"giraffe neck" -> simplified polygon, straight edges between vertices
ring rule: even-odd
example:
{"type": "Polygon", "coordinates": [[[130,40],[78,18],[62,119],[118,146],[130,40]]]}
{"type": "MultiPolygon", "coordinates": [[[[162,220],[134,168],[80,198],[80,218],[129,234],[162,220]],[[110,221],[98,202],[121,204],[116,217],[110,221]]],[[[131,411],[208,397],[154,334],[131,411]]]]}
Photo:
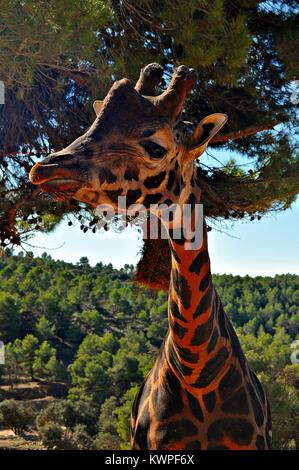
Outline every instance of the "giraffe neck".
{"type": "MultiPolygon", "coordinates": [[[[185,238],[177,239],[174,229],[180,228],[179,211],[164,223],[162,208],[160,212],[161,219],[169,233],[169,241],[172,254],[171,278],[169,296],[169,326],[168,333],[153,368],[136,398],[134,403],[131,424],[133,449],[169,450],[215,449],[265,449],[271,447],[271,425],[270,410],[260,383],[249,367],[242,351],[237,337],[228,318],[225,314],[212,282],[207,244],[207,233],[205,224],[195,225],[196,207],[190,216],[193,226],[185,238]],[[192,234],[195,230],[194,224],[197,230],[203,229],[203,243],[191,249],[186,249],[186,241],[192,240],[192,234]]],[[[186,184],[183,176],[181,196],[179,203],[181,208],[186,202],[193,204],[200,200],[200,192],[196,184],[186,184]]]]}
{"type": "MultiPolygon", "coordinates": [[[[205,387],[210,379],[210,372],[218,372],[223,375],[232,362],[232,350],[226,325],[227,319],[223,311],[221,303],[213,285],[210,267],[210,260],[208,252],[206,225],[204,221],[197,222],[196,230],[202,230],[202,244],[194,249],[186,249],[185,238],[179,239],[173,237],[173,229],[169,229],[169,242],[172,255],[171,264],[171,278],[168,302],[168,310],[169,330],[165,345],[165,349],[170,365],[191,385],[195,383],[199,386],[205,387]]],[[[199,203],[199,192],[194,191],[190,185],[190,191],[186,188],[184,196],[184,202],[199,203]]],[[[191,220],[191,225],[195,231],[195,221],[191,220]]],[[[194,218],[195,210],[192,210],[191,218],[194,218]]]]}

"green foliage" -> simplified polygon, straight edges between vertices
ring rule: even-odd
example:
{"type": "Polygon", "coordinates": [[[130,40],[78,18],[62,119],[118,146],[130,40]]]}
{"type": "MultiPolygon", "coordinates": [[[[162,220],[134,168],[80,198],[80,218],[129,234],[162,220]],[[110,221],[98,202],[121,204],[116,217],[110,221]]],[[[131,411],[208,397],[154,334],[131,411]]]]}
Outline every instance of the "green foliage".
{"type": "Polygon", "coordinates": [[[287,365],[280,370],[277,374],[261,372],[260,377],[266,390],[268,398],[271,404],[272,419],[274,432],[273,437],[273,447],[276,449],[298,449],[299,403],[298,385],[299,375],[299,364],[287,365]]]}
{"type": "Polygon", "coordinates": [[[128,444],[130,441],[129,426],[130,420],[130,416],[134,399],[140,387],[136,385],[127,390],[123,397],[121,401],[121,405],[118,409],[117,413],[118,415],[117,432],[124,442],[121,447],[124,450],[129,448],[128,444]]]}
{"type": "Polygon", "coordinates": [[[53,380],[61,380],[64,376],[64,367],[62,362],[57,360],[56,356],[56,352],[55,348],[51,347],[47,341],[44,341],[36,351],[33,363],[33,373],[37,376],[41,378],[49,378],[53,380]]]}
{"type": "Polygon", "coordinates": [[[6,343],[10,341],[14,338],[18,336],[20,325],[20,314],[16,297],[8,292],[0,291],[0,336],[2,340],[6,343]]]}
{"type": "Polygon", "coordinates": [[[37,417],[36,423],[38,428],[42,427],[46,424],[53,422],[57,423],[72,432],[73,432],[77,425],[83,425],[88,430],[89,434],[94,434],[96,430],[97,414],[97,409],[94,405],[81,401],[72,402],[68,400],[60,400],[62,401],[55,402],[51,404],[46,408],[41,411],[37,417]]]}
{"type": "MultiPolygon", "coordinates": [[[[14,83],[20,85],[18,98],[24,98],[25,90],[33,85],[36,68],[43,63],[47,68],[54,65],[58,68],[64,65],[61,56],[61,51],[67,54],[75,67],[78,53],[83,55],[86,60],[95,60],[95,39],[94,30],[109,21],[112,13],[107,3],[101,0],[90,0],[86,1],[76,0],[66,0],[63,4],[58,0],[52,0],[45,2],[41,0],[36,1],[28,0],[21,2],[14,0],[0,2],[3,20],[10,26],[5,29],[1,37],[1,46],[3,53],[14,55],[19,65],[14,69],[12,61],[1,65],[1,75],[9,87],[14,83]],[[79,51],[75,46],[80,36],[80,44],[79,51]]],[[[55,85],[59,88],[59,84],[55,85]]]]}
{"type": "Polygon", "coordinates": [[[46,340],[50,340],[54,338],[55,336],[55,326],[51,324],[47,318],[43,315],[39,319],[36,324],[36,334],[42,339],[46,340]]]}
{"type": "Polygon", "coordinates": [[[79,402],[73,403],[63,399],[62,401],[53,403],[39,413],[36,420],[37,427],[41,439],[44,445],[48,448],[58,448],[82,450],[91,448],[93,444],[93,440],[91,436],[94,434],[96,427],[96,415],[95,408],[84,402],[79,402]]]}
{"type": "MultiPolygon", "coordinates": [[[[11,253],[7,258],[0,258],[0,278],[2,298],[8,299],[9,315],[18,318],[18,328],[13,332],[3,309],[2,323],[10,332],[10,343],[6,345],[6,364],[2,369],[2,380],[12,385],[25,378],[50,381],[64,380],[68,388],[68,398],[51,404],[38,415],[37,424],[46,446],[60,448],[129,449],[129,421],[132,403],[144,377],[150,369],[167,330],[167,295],[163,292],[156,292],[138,287],[132,282],[133,268],[129,267],[116,271],[111,265],[105,266],[100,263],[92,268],[85,259],[74,265],[60,261],[53,261],[49,255],[34,259],[28,256],[15,256],[11,253]],[[14,289],[13,301],[11,293],[13,285],[14,289]]],[[[248,276],[214,275],[214,281],[226,311],[231,317],[249,362],[265,386],[272,407],[274,445],[276,449],[293,449],[298,447],[298,404],[299,374],[298,365],[291,364],[292,342],[298,338],[299,330],[298,326],[299,276],[285,275],[252,278],[248,276]]]]}
{"type": "Polygon", "coordinates": [[[47,449],[65,449],[65,444],[64,433],[63,429],[60,425],[53,422],[50,422],[39,428],[39,437],[43,444],[47,449]]]}
{"type": "Polygon", "coordinates": [[[6,366],[8,370],[8,374],[15,377],[15,382],[17,377],[21,375],[26,376],[44,379],[48,378],[54,380],[61,380],[65,378],[65,368],[62,362],[56,359],[56,350],[46,341],[40,344],[37,338],[31,334],[27,334],[22,340],[16,339],[14,342],[7,345],[7,351],[6,366]]]}
{"type": "Polygon", "coordinates": [[[98,428],[99,432],[104,433],[109,433],[112,435],[117,435],[117,414],[118,402],[117,397],[111,396],[105,400],[102,405],[100,411],[98,422],[98,428]]]}
{"type": "Polygon", "coordinates": [[[77,450],[86,450],[91,449],[92,445],[93,445],[93,441],[86,428],[83,424],[79,424],[75,426],[75,427],[70,440],[72,447],[76,449],[77,450]]]}
{"type": "Polygon", "coordinates": [[[97,333],[101,332],[104,322],[99,312],[95,309],[91,310],[84,310],[78,319],[80,330],[83,334],[93,333],[97,333]]]}
{"type": "Polygon", "coordinates": [[[116,435],[108,433],[109,432],[99,432],[94,441],[93,442],[93,448],[96,450],[120,450],[120,439],[116,435]]]}
{"type": "Polygon", "coordinates": [[[243,333],[252,333],[256,335],[261,325],[265,331],[272,335],[274,334],[277,327],[284,327],[287,334],[294,339],[299,332],[298,326],[299,322],[298,302],[299,296],[299,285],[297,276],[287,275],[278,275],[273,278],[267,277],[258,277],[254,278],[237,276],[225,275],[219,276],[215,275],[214,278],[215,285],[227,312],[235,325],[242,328],[243,333]]]}
{"type": "Polygon", "coordinates": [[[298,364],[290,364],[291,340],[290,336],[286,334],[283,328],[277,327],[274,337],[260,328],[257,337],[250,334],[238,334],[247,357],[252,367],[258,375],[266,390],[267,396],[271,404],[272,419],[274,432],[273,435],[273,446],[277,449],[282,449],[297,448],[298,442],[296,442],[299,419],[299,368],[298,364]]]}
{"type": "Polygon", "coordinates": [[[118,414],[119,400],[115,396],[111,396],[105,400],[101,407],[98,422],[98,432],[93,442],[93,448],[99,450],[111,450],[109,449],[119,450],[121,445],[122,440],[118,433],[118,414]]]}
{"type": "Polygon", "coordinates": [[[31,334],[25,336],[20,345],[22,354],[21,361],[22,366],[25,373],[29,373],[32,379],[34,374],[33,369],[33,365],[34,359],[38,345],[38,340],[31,334]]]}
{"type": "Polygon", "coordinates": [[[113,358],[111,353],[102,348],[103,341],[97,336],[93,334],[85,337],[79,348],[75,359],[70,368],[73,386],[70,390],[70,397],[74,399],[93,400],[91,401],[101,402],[106,398],[110,384],[110,378],[107,369],[111,367],[113,358]]]}
{"type": "Polygon", "coordinates": [[[14,343],[7,345],[5,349],[5,365],[3,368],[3,372],[8,376],[9,382],[12,385],[18,382],[19,378],[23,374],[22,365],[23,354],[22,353],[21,340],[17,339],[14,343]]]}
{"type": "Polygon", "coordinates": [[[0,423],[9,428],[13,430],[16,435],[22,435],[24,432],[33,421],[33,413],[31,409],[28,405],[24,405],[19,403],[14,400],[5,400],[0,403],[0,423]]]}

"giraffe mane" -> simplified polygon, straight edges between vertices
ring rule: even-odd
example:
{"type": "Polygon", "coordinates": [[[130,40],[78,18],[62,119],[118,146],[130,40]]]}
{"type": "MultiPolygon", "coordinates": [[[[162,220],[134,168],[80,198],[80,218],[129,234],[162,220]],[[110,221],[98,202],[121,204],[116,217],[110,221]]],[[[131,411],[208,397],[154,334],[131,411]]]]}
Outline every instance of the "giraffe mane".
{"type": "Polygon", "coordinates": [[[171,261],[171,255],[168,240],[164,239],[155,239],[157,240],[145,239],[141,251],[141,258],[137,265],[136,272],[135,271],[134,281],[138,284],[152,289],[168,291],[170,279],[171,261]]]}

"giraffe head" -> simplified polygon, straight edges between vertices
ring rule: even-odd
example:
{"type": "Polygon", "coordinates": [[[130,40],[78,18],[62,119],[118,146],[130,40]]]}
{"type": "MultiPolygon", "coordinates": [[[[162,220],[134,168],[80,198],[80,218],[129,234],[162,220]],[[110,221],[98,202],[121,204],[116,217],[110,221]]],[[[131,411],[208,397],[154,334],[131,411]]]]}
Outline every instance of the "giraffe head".
{"type": "Polygon", "coordinates": [[[86,133],[62,150],[51,154],[40,163],[35,164],[29,175],[31,182],[58,199],[74,198],[93,207],[103,204],[110,204],[117,212],[118,196],[126,196],[126,206],[139,203],[148,208],[166,201],[178,202],[183,188],[193,171],[193,161],[203,153],[209,142],[227,120],[227,116],[223,114],[213,114],[205,118],[196,126],[180,120],[185,98],[197,80],[195,71],[185,66],[177,67],[167,89],[158,96],[154,96],[156,87],[163,75],[163,68],[157,64],[150,64],[142,70],[138,81],[135,86],[127,79],[116,81],[103,101],[95,101],[94,106],[96,119],[86,133]]]}

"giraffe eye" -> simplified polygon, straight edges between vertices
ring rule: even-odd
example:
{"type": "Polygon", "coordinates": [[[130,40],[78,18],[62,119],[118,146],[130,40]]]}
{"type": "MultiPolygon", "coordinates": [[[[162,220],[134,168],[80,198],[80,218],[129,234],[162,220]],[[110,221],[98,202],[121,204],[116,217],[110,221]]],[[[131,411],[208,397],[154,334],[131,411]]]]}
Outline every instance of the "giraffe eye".
{"type": "Polygon", "coordinates": [[[166,155],[167,151],[167,149],[166,149],[160,145],[152,141],[143,141],[139,143],[142,145],[142,146],[146,151],[151,158],[157,159],[161,158],[166,155]]]}

